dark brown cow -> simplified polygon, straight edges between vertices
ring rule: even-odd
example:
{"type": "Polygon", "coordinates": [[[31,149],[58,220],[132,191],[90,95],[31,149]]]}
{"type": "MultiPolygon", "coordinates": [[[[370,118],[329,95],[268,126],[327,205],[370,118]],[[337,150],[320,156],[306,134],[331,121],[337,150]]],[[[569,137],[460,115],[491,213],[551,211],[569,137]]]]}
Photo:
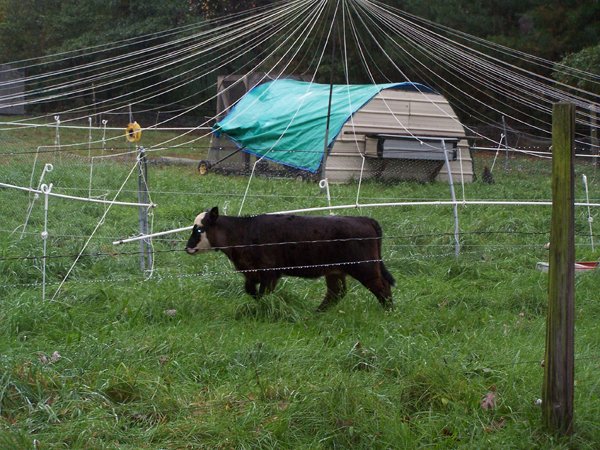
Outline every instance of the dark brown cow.
{"type": "Polygon", "coordinates": [[[251,217],[220,216],[217,206],[196,216],[191,237],[187,241],[186,251],[191,254],[212,249],[223,251],[245,278],[245,291],[256,298],[272,291],[282,275],[309,278],[326,277],[327,293],[317,310],[322,311],[338,302],[346,293],[345,275],[355,278],[374,294],[384,308],[389,309],[393,306],[391,288],[395,282],[393,277],[385,267],[381,257],[381,246],[382,230],[377,221],[367,217],[360,217],[276,215],[262,215],[251,217]]]}

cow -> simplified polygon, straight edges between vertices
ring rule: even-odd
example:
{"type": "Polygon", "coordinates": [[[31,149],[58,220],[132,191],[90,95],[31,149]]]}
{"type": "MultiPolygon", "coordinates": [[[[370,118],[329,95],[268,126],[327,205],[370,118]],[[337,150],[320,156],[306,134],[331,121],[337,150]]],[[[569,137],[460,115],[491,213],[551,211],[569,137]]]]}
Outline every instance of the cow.
{"type": "Polygon", "coordinates": [[[383,263],[381,255],[382,230],[378,222],[368,217],[334,216],[307,216],[284,214],[268,214],[246,217],[236,217],[219,215],[218,207],[199,213],[195,219],[191,235],[184,250],[191,255],[213,249],[224,253],[245,278],[245,292],[257,299],[263,295],[272,292],[282,276],[309,278],[326,277],[327,293],[316,311],[324,311],[338,302],[346,294],[346,275],[353,277],[373,293],[385,309],[391,309],[393,305],[391,286],[395,286],[395,280],[383,263]]]}

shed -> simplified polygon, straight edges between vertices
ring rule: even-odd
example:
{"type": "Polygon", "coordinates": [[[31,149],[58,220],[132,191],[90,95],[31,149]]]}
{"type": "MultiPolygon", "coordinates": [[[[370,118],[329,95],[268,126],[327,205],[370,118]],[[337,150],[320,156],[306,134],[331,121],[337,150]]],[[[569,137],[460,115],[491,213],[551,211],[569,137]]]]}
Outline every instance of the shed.
{"type": "Polygon", "coordinates": [[[214,160],[222,160],[222,169],[245,172],[258,157],[269,162],[258,167],[263,171],[313,174],[314,177],[326,177],[331,182],[346,182],[361,177],[382,179],[387,181],[412,179],[422,181],[447,179],[446,160],[450,161],[451,173],[466,183],[473,180],[472,163],[463,127],[447,101],[442,96],[426,86],[410,82],[373,85],[326,85],[287,79],[279,79],[258,85],[245,94],[213,128],[214,132],[209,157],[214,160]],[[324,146],[327,138],[327,154],[324,146]]]}

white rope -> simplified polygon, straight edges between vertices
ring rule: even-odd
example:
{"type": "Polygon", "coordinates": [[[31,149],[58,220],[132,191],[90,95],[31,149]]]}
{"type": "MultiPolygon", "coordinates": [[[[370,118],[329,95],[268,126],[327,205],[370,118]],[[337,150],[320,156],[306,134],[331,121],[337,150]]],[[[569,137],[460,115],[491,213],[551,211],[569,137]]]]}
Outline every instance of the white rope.
{"type": "MultiPolygon", "coordinates": [[[[254,29],[260,22],[265,22],[265,18],[261,18],[261,14],[241,21],[212,28],[198,35],[187,36],[173,41],[161,43],[155,46],[139,50],[133,54],[127,52],[117,56],[102,60],[39,75],[25,78],[25,82],[77,72],[79,76],[77,81],[31,90],[23,95],[29,96],[41,92],[49,92],[63,88],[73,87],[98,81],[105,77],[112,77],[117,72],[127,72],[138,69],[146,69],[166,58],[188,53],[197,49],[201,49],[208,43],[218,42],[220,46],[230,42],[224,36],[234,36],[243,37],[246,31],[254,29]],[[85,77],[86,69],[90,68],[94,70],[92,74],[98,72],[98,65],[104,69],[97,75],[90,77],[85,77]],[[186,41],[192,41],[191,45],[177,50],[173,50],[177,45],[186,41]],[[110,63],[124,61],[122,68],[117,71],[110,63]],[[165,49],[169,50],[165,55],[157,56],[153,53],[165,49]],[[198,42],[200,36],[208,39],[199,42],[198,42]]],[[[263,15],[267,17],[266,22],[278,13],[277,9],[274,13],[270,11],[263,15]]],[[[3,100],[9,100],[15,97],[10,95],[4,95],[3,100]]],[[[186,55],[185,59],[190,56],[186,55]]]]}
{"type": "MultiPolygon", "coordinates": [[[[248,194],[255,170],[259,162],[263,160],[275,147],[285,135],[289,128],[293,123],[302,107],[305,97],[303,97],[297,107],[292,117],[274,144],[254,163],[239,209],[238,215],[241,215],[248,194]]],[[[300,40],[303,36],[303,42],[305,42],[314,26],[324,9],[326,2],[321,2],[321,8],[315,12],[310,28],[302,36],[302,34],[295,40],[294,44],[300,40]]],[[[321,57],[317,66],[318,69],[330,35],[329,33],[327,40],[322,49],[321,57]]],[[[250,109],[258,99],[256,99],[245,108],[250,109]]],[[[280,75],[283,73],[290,63],[287,63],[281,71],[280,75]]],[[[302,47],[301,44],[293,55],[296,55],[302,47]]],[[[316,69],[310,82],[313,83],[316,73],[316,69]]],[[[330,33],[334,23],[332,21],[329,32],[330,33]]],[[[283,57],[278,60],[279,63],[282,60],[283,57]]]]}
{"type": "MultiPolygon", "coordinates": [[[[256,65],[259,67],[274,56],[287,44],[292,41],[288,48],[283,54],[269,69],[265,70],[265,74],[259,79],[258,83],[260,83],[268,77],[272,73],[288,54],[292,54],[287,64],[281,69],[275,79],[279,78],[297,55],[308,38],[324,8],[326,1],[320,0],[320,7],[314,8],[307,12],[303,11],[299,17],[304,17],[304,20],[297,24],[294,29],[290,30],[288,26],[284,24],[285,34],[285,38],[256,65]],[[298,43],[301,38],[303,43],[294,51],[294,46],[298,43]],[[301,33],[293,42],[292,40],[296,33],[301,33]]],[[[175,148],[188,145],[208,136],[209,133],[191,140],[175,145],[175,148]]],[[[222,91],[227,92],[232,89],[238,84],[242,82],[241,78],[222,91]]],[[[181,137],[180,136],[159,143],[155,145],[163,146],[181,137]]],[[[205,121],[201,126],[206,124],[213,120],[216,120],[216,116],[205,121]]],[[[195,108],[206,104],[208,100],[194,107],[195,108]]],[[[234,105],[231,105],[222,112],[226,112],[234,105]]],[[[184,113],[177,116],[178,117],[184,113]]]]}
{"type": "Polygon", "coordinates": [[[70,59],[73,55],[90,57],[96,54],[102,53],[106,51],[113,51],[119,48],[127,48],[134,44],[138,45],[158,39],[164,40],[167,36],[178,36],[189,30],[200,29],[204,28],[211,30],[223,23],[229,23],[245,16],[249,16],[251,21],[254,15],[262,11],[285,7],[288,2],[285,0],[279,0],[270,5],[254,8],[248,11],[238,12],[226,15],[222,17],[204,20],[198,23],[194,23],[130,38],[92,46],[79,48],[76,50],[66,51],[38,57],[8,62],[11,66],[19,67],[17,69],[28,69],[42,65],[45,66],[52,63],[64,62],[66,60],[70,59]],[[40,61],[39,63],[23,66],[20,64],[33,61],[40,61]]]}
{"type": "MultiPolygon", "coordinates": [[[[278,211],[267,213],[268,215],[285,214],[294,214],[314,212],[320,212],[336,210],[354,210],[362,208],[395,207],[442,206],[466,206],[470,205],[489,206],[493,205],[522,207],[527,206],[552,206],[552,200],[544,201],[507,201],[475,200],[443,201],[432,200],[434,201],[389,202],[338,205],[278,211]]],[[[193,229],[193,225],[159,232],[150,235],[137,236],[113,241],[113,245],[118,245],[133,242],[152,237],[169,235],[193,229]]],[[[600,203],[589,203],[575,202],[574,206],[596,207],[600,207],[600,203]]]]}
{"type": "MultiPolygon", "coordinates": [[[[135,102],[128,102],[131,103],[139,103],[146,100],[150,98],[156,97],[165,93],[165,90],[160,90],[152,89],[153,95],[149,97],[139,99],[135,102]]],[[[232,44],[237,51],[242,47],[235,45],[236,41],[240,38],[239,34],[231,36],[233,37],[226,42],[232,44]]],[[[190,83],[199,77],[196,77],[195,79],[187,81],[170,89],[174,89],[190,83]]],[[[206,42],[201,42],[198,46],[202,48],[204,44],[204,51],[207,51],[206,46],[205,47],[206,42]]],[[[78,108],[73,108],[67,112],[72,112],[85,107],[85,106],[78,108]]],[[[273,24],[270,22],[265,22],[265,27],[269,27],[273,24]]],[[[242,55],[250,51],[250,49],[247,49],[241,53],[237,53],[242,55]]],[[[262,39],[267,39],[269,35],[266,33],[262,33],[265,37],[262,39]]],[[[300,2],[301,6],[308,4],[305,0],[304,2],[300,2]]],[[[143,90],[151,89],[153,86],[143,88],[143,90]]],[[[111,102],[115,100],[112,97],[111,99],[104,102],[111,102]]],[[[220,66],[224,65],[228,63],[228,61],[224,61],[220,66]]],[[[255,46],[260,44],[260,40],[253,45],[255,46]]],[[[106,113],[108,111],[102,111],[98,114],[106,113]]],[[[214,67],[209,73],[215,71],[214,67]]],[[[112,79],[111,84],[116,81],[112,79]]],[[[74,118],[70,120],[76,120],[79,118],[74,118]]],[[[273,31],[270,27],[268,31],[273,31]]],[[[188,59],[191,56],[186,55],[188,59]]],[[[126,94],[123,95],[119,97],[124,97],[126,94]]],[[[164,66],[160,67],[164,69],[164,66]]],[[[128,100],[125,97],[124,100],[128,100]]],[[[209,99],[207,102],[211,100],[209,99]]],[[[99,103],[95,104],[98,105],[99,103]]]]}
{"type": "MultiPolygon", "coordinates": [[[[383,8],[394,12],[399,15],[408,17],[414,22],[419,22],[424,24],[431,29],[437,29],[471,43],[475,42],[481,46],[494,51],[494,53],[501,53],[512,58],[532,64],[541,67],[545,73],[548,69],[562,72],[571,75],[579,75],[582,79],[596,83],[600,82],[600,75],[569,67],[563,65],[543,58],[507,47],[454,29],[411,14],[378,1],[374,0],[372,3],[376,4],[383,8]]],[[[566,85],[555,80],[546,78],[546,80],[566,88],[573,89],[589,96],[590,93],[575,86],[566,85]]],[[[538,73],[528,72],[533,76],[543,78],[538,73]]],[[[519,70],[524,71],[523,66],[516,66],[519,70]]],[[[599,97],[598,95],[591,93],[599,97]]]]}
{"type": "MultiPolygon", "coordinates": [[[[465,80],[472,79],[479,83],[485,82],[485,89],[494,88],[500,93],[530,106],[536,107],[547,115],[549,115],[550,108],[546,106],[534,105],[523,97],[512,94],[515,90],[525,95],[534,97],[545,102],[549,105],[552,98],[574,101],[579,104],[582,100],[586,106],[590,102],[574,96],[554,88],[549,87],[542,83],[531,81],[530,76],[535,75],[525,71],[525,76],[519,75],[514,66],[506,65],[511,70],[506,70],[498,64],[505,64],[500,61],[482,54],[459,43],[453,42],[454,48],[446,43],[451,41],[438,35],[412,22],[405,26],[405,21],[381,8],[385,13],[387,17],[394,17],[393,25],[387,22],[390,27],[395,27],[396,33],[407,39],[416,47],[438,61],[440,65],[446,65],[450,71],[459,72],[465,80]],[[506,83],[506,88],[500,86],[498,80],[511,80],[506,83]],[[464,70],[465,63],[472,66],[471,70],[464,70]],[[472,56],[464,51],[459,51],[455,48],[460,48],[476,55],[472,56]],[[446,53],[440,56],[440,48],[446,53]],[[493,64],[486,61],[486,59],[493,60],[493,64]],[[457,59],[451,55],[461,55],[457,59]],[[415,35],[414,39],[409,36],[415,35]],[[502,78],[496,75],[501,74],[502,78]]],[[[461,90],[461,96],[452,97],[454,101],[465,104],[462,97],[471,99],[480,103],[480,100],[461,90]]],[[[545,121],[543,129],[537,128],[541,131],[549,133],[549,121],[545,121]]],[[[427,71],[436,76],[435,72],[429,67],[416,60],[427,71]]],[[[488,95],[485,90],[477,88],[483,95],[488,95]]],[[[408,51],[407,56],[414,58],[412,54],[408,51]]],[[[361,4],[367,4],[370,2],[357,2],[361,4]]],[[[378,12],[383,18],[384,12],[378,12]]],[[[515,120],[520,121],[516,118],[511,116],[515,120]]],[[[400,49],[400,44],[396,43],[400,49]]],[[[456,86],[452,88],[458,90],[456,86]]]]}
{"type": "Polygon", "coordinates": [[[139,163],[136,159],[136,162],[127,176],[121,187],[115,195],[112,202],[108,205],[100,219],[84,244],[80,252],[70,267],[63,279],[54,293],[51,299],[53,301],[56,297],[82,255],[85,250],[97,231],[104,222],[105,218],[113,205],[117,204],[115,201],[121,190],[125,185],[137,167],[139,163]]]}
{"type": "Polygon", "coordinates": [[[504,134],[501,134],[500,139],[498,143],[498,147],[497,147],[490,171],[491,172],[493,172],[494,167],[501,148],[502,146],[502,142],[505,138],[504,134]]]}
{"type": "MultiPolygon", "coordinates": [[[[365,23],[360,14],[355,10],[366,31],[371,37],[382,53],[391,64],[401,75],[402,79],[409,81],[407,75],[400,68],[392,56],[387,53],[383,46],[379,43],[379,39],[375,37],[370,27],[365,23]]],[[[466,126],[459,121],[457,117],[451,115],[438,104],[432,100],[430,96],[426,95],[422,97],[444,116],[447,117],[466,129],[473,134],[485,138],[485,136],[481,135],[476,131],[466,126]]],[[[403,129],[405,133],[414,137],[412,130],[408,129],[396,116],[387,103],[384,94],[382,97],[385,105],[396,121],[403,129]]],[[[383,34],[388,36],[389,40],[397,45],[404,50],[402,46],[399,46],[391,36],[383,29],[380,23],[372,22],[373,27],[381,31],[383,34]]],[[[360,41],[358,38],[358,32],[354,31],[356,44],[360,47],[360,41]]],[[[428,143],[418,139],[422,145],[431,145],[428,143]]],[[[369,70],[370,78],[375,82],[373,76],[369,70]]],[[[409,56],[414,57],[411,53],[409,56]]],[[[419,61],[420,64],[424,65],[419,61]]],[[[419,92],[421,91],[417,88],[419,92]]]]}
{"type": "MultiPolygon", "coordinates": [[[[54,197],[73,200],[93,203],[114,205],[127,206],[142,206],[152,208],[156,207],[157,205],[152,203],[148,204],[144,203],[127,202],[115,201],[109,201],[96,199],[85,197],[79,197],[49,192],[48,195],[54,197]]],[[[0,182],[0,187],[14,189],[29,192],[36,194],[44,194],[41,190],[4,183],[0,182]]],[[[117,196],[121,191],[120,189],[117,193],[117,196]]]]}

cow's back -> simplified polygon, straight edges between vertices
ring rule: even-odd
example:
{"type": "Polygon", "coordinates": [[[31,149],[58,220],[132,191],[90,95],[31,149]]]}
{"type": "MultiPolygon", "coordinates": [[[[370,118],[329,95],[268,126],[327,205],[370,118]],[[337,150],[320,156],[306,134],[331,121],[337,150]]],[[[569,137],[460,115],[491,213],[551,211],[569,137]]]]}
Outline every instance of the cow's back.
{"type": "Polygon", "coordinates": [[[247,223],[248,227],[245,231],[246,239],[249,245],[242,256],[248,266],[252,266],[256,269],[279,268],[285,274],[308,277],[316,277],[328,272],[343,270],[345,265],[380,260],[379,241],[382,233],[377,222],[367,217],[358,217],[336,216],[320,217],[285,215],[262,215],[254,217],[247,223]]]}

